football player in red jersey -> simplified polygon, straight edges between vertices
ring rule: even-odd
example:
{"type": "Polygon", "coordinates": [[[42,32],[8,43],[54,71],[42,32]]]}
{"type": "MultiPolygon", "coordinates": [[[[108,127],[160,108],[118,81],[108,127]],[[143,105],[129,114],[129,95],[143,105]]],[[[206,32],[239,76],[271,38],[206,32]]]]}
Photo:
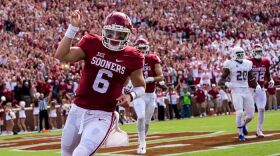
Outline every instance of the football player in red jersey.
{"type": "MultiPolygon", "coordinates": [[[[261,45],[260,44],[256,44],[253,49],[253,56],[252,58],[248,58],[248,60],[252,61],[253,65],[252,70],[256,80],[261,87],[263,89],[259,90],[251,89],[254,97],[254,100],[257,106],[258,112],[258,123],[256,135],[258,137],[264,137],[264,135],[262,131],[264,119],[264,113],[267,99],[266,97],[266,93],[264,87],[264,82],[266,81],[270,82],[268,84],[273,87],[274,85],[274,81],[271,76],[270,71],[270,60],[267,58],[263,57],[263,52],[262,54],[263,49],[261,45]]],[[[254,88],[252,84],[249,81],[249,86],[252,88],[254,88]]]]}
{"type": "Polygon", "coordinates": [[[146,85],[146,90],[144,95],[140,98],[136,99],[133,103],[135,111],[137,115],[138,141],[139,145],[137,149],[137,154],[145,154],[146,152],[146,143],[145,139],[149,128],[149,124],[153,115],[156,103],[156,93],[155,95],[156,82],[159,82],[163,80],[163,77],[161,65],[160,66],[161,61],[157,55],[149,53],[149,45],[148,41],[143,38],[138,38],[135,42],[134,46],[139,49],[142,53],[144,53],[145,58],[145,62],[143,70],[143,74],[145,79],[146,85]]]}
{"type": "Polygon", "coordinates": [[[114,111],[117,105],[128,106],[128,103],[137,98],[145,93],[145,83],[142,71],[144,63],[144,56],[136,48],[128,46],[129,39],[132,29],[132,22],[126,14],[119,12],[113,12],[106,17],[102,31],[102,36],[94,34],[88,34],[84,36],[75,47],[71,47],[72,40],[79,29],[81,22],[81,13],[76,9],[71,15],[71,23],[68,28],[56,51],[55,57],[61,61],[74,62],[84,60],[85,64],[76,94],[74,98],[74,103],[69,113],[62,135],[62,143],[61,147],[63,156],[88,156],[96,153],[108,135],[114,122],[114,111]],[[134,86],[133,91],[128,94],[121,95],[122,87],[129,76],[134,86]]]}

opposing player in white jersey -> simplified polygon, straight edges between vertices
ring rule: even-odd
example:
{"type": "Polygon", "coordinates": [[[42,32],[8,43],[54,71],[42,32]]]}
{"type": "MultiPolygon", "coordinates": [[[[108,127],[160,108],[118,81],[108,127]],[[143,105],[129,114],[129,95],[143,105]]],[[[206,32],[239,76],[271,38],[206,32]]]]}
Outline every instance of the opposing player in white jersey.
{"type": "Polygon", "coordinates": [[[161,65],[160,66],[161,61],[157,55],[153,54],[149,54],[149,45],[148,41],[143,38],[138,38],[140,39],[137,39],[134,46],[139,49],[142,53],[144,53],[145,58],[145,62],[143,70],[143,74],[145,79],[146,85],[146,90],[144,95],[140,98],[133,101],[134,108],[137,116],[138,141],[139,145],[137,149],[137,154],[145,154],[146,152],[146,138],[149,127],[149,124],[153,115],[156,103],[156,96],[155,91],[156,85],[155,83],[163,80],[163,77],[161,65]]]}
{"type": "MultiPolygon", "coordinates": [[[[224,69],[223,73],[219,82],[219,85],[224,85],[224,84],[231,90],[233,103],[236,113],[236,123],[238,130],[238,139],[241,141],[245,141],[245,139],[244,135],[248,135],[247,127],[246,127],[249,122],[253,119],[254,113],[254,103],[252,95],[249,89],[248,83],[248,79],[253,82],[256,86],[256,82],[252,73],[252,62],[247,60],[245,60],[245,54],[244,50],[240,47],[234,47],[231,52],[231,60],[226,60],[224,63],[224,69]],[[243,122],[242,120],[243,114],[243,112],[244,109],[246,115],[243,122]],[[226,82],[229,77],[230,81],[226,82]]],[[[258,90],[261,86],[257,86],[258,90]]]]}
{"type": "Polygon", "coordinates": [[[253,65],[252,70],[256,80],[261,87],[262,89],[258,91],[256,91],[251,83],[248,85],[252,88],[251,91],[253,95],[258,111],[258,123],[256,135],[258,137],[264,137],[264,135],[262,131],[264,119],[264,115],[266,103],[267,102],[266,93],[264,87],[265,80],[266,81],[270,82],[268,83],[269,87],[273,87],[274,85],[274,81],[271,76],[269,69],[271,64],[269,59],[264,57],[262,52],[263,50],[262,46],[260,44],[256,44],[254,47],[253,52],[253,57],[247,59],[251,61],[253,65]]]}

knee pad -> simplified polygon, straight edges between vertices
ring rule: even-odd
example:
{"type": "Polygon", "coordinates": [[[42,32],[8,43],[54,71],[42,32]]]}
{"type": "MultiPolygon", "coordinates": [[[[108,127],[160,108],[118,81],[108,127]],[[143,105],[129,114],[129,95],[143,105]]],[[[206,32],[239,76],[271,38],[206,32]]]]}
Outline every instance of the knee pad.
{"type": "Polygon", "coordinates": [[[236,112],[236,116],[241,117],[242,117],[243,114],[243,110],[237,110],[236,112]]]}
{"type": "Polygon", "coordinates": [[[246,118],[251,119],[251,121],[254,117],[254,113],[248,113],[247,115],[246,113],[246,118]]]}
{"type": "Polygon", "coordinates": [[[74,156],[83,156],[95,154],[93,153],[96,152],[99,145],[92,141],[88,139],[87,139],[85,140],[83,141],[85,142],[80,142],[80,143],[76,149],[74,150],[73,155],[74,156]]]}
{"type": "Polygon", "coordinates": [[[151,118],[149,117],[145,117],[145,124],[149,124],[151,122],[151,118]]]}
{"type": "Polygon", "coordinates": [[[258,112],[265,112],[265,109],[264,108],[260,108],[259,107],[258,112]]]}
{"type": "Polygon", "coordinates": [[[143,116],[137,116],[137,120],[141,122],[144,122],[145,121],[145,117],[143,116]]]}
{"type": "Polygon", "coordinates": [[[80,145],[74,150],[73,155],[74,156],[82,156],[91,155],[91,151],[90,151],[85,147],[82,145],[80,145]]]}
{"type": "Polygon", "coordinates": [[[74,152],[74,148],[73,148],[69,146],[67,146],[61,145],[61,155],[64,156],[72,156],[73,150],[74,152]]]}

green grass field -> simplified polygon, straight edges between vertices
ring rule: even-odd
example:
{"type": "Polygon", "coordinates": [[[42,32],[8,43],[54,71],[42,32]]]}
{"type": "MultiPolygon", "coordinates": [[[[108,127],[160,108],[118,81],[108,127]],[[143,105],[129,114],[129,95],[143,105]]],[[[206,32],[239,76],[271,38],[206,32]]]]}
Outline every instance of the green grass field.
{"type": "MultiPolygon", "coordinates": [[[[150,129],[150,133],[159,133],[180,132],[184,132],[205,131],[220,132],[220,134],[227,134],[236,133],[235,122],[235,115],[229,116],[210,117],[202,118],[196,118],[180,120],[176,120],[160,122],[152,122],[150,129]]],[[[251,143],[239,145],[235,145],[225,149],[214,149],[190,152],[191,153],[183,153],[179,151],[176,155],[192,155],[207,156],[211,155],[218,156],[235,156],[244,155],[248,156],[267,155],[280,155],[280,140],[274,140],[272,141],[267,141],[255,143],[251,143]]],[[[5,138],[12,138],[21,136],[39,135],[36,133],[31,134],[12,136],[0,136],[0,156],[51,156],[60,155],[60,150],[48,150],[37,152],[39,151],[23,151],[11,148],[1,148],[1,143],[8,143],[2,139],[5,138]]],[[[266,112],[265,117],[264,130],[280,130],[280,111],[275,111],[271,112],[266,112]]],[[[135,124],[129,124],[127,125],[121,126],[122,129],[130,133],[136,133],[136,128],[135,124]]],[[[249,125],[249,131],[255,131],[257,126],[257,113],[255,118],[249,125]]],[[[61,130],[56,132],[45,133],[47,134],[60,134],[61,130]]],[[[190,136],[189,138],[193,138],[195,137],[190,136]]]]}

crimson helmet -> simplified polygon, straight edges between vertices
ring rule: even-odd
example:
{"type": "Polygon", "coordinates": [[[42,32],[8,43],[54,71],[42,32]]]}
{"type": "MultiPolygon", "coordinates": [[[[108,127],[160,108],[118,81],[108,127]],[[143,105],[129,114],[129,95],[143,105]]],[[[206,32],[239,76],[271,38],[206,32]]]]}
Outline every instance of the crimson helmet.
{"type": "Polygon", "coordinates": [[[256,44],[255,46],[254,44],[253,51],[253,57],[256,59],[261,59],[262,56],[263,58],[263,51],[262,53],[263,49],[262,46],[260,44],[256,44]]]}
{"type": "Polygon", "coordinates": [[[129,17],[125,14],[121,12],[112,12],[106,17],[102,31],[102,44],[107,48],[113,51],[120,51],[124,49],[128,44],[130,37],[130,36],[132,29],[132,23],[129,17]]]}
{"type": "Polygon", "coordinates": [[[146,55],[147,54],[148,54],[150,49],[149,48],[149,43],[146,39],[142,38],[139,38],[135,41],[134,46],[146,55]]]}

